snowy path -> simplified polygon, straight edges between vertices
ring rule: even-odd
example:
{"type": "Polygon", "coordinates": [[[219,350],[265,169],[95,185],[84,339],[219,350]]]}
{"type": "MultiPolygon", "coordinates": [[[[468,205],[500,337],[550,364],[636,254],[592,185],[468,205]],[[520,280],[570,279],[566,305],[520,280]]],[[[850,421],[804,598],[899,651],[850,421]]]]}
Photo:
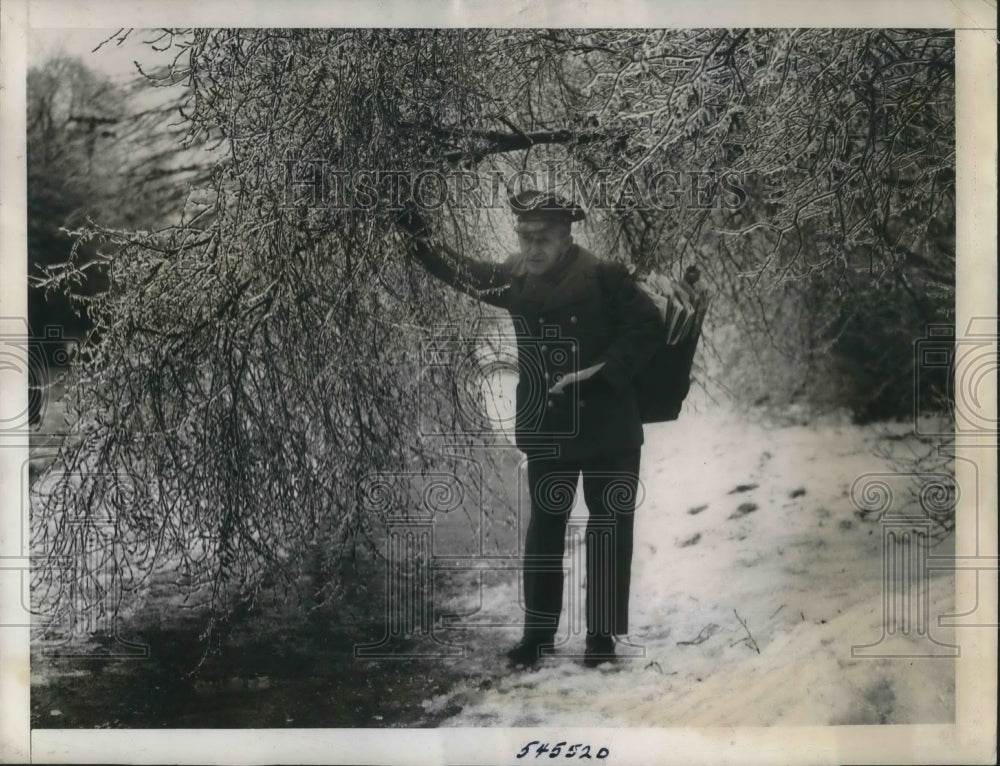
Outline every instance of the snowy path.
{"type": "MultiPolygon", "coordinates": [[[[426,711],[462,708],[445,726],[633,726],[909,723],[950,721],[954,715],[954,662],[946,658],[852,658],[851,646],[877,642],[883,631],[882,529],[879,523],[857,517],[849,488],[862,473],[891,470],[872,454],[879,430],[843,424],[766,428],[737,417],[689,417],[672,424],[648,426],[641,477],[647,494],[637,512],[630,641],[634,657],[587,671],[573,655],[582,651],[583,637],[576,633],[533,673],[507,673],[497,657],[518,635],[512,628],[475,632],[471,656],[455,662],[468,669],[468,682],[423,703],[426,711]]],[[[512,577],[486,588],[480,613],[491,613],[508,624],[517,620],[517,584],[512,577]]],[[[953,612],[954,584],[952,576],[936,576],[930,583],[931,635],[947,644],[953,637],[936,623],[937,615],[953,612]]],[[[892,646],[923,654],[928,643],[913,633],[892,646]]],[[[568,550],[578,568],[582,550],[568,550]]],[[[573,517],[586,518],[585,508],[578,504],[573,517]]]]}

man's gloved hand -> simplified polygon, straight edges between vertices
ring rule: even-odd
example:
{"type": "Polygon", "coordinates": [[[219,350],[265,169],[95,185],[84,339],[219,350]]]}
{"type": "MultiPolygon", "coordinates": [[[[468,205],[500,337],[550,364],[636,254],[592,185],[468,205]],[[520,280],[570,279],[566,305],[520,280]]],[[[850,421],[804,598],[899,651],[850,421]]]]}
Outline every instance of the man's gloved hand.
{"type": "Polygon", "coordinates": [[[428,232],[427,224],[424,218],[415,210],[411,206],[400,212],[395,220],[402,228],[415,237],[426,236],[428,232]]]}

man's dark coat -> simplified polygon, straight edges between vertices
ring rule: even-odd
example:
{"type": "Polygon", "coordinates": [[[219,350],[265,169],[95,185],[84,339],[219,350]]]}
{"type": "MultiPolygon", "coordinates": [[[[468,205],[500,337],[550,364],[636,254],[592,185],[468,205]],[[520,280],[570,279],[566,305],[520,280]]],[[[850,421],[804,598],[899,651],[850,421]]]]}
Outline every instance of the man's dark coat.
{"type": "Polygon", "coordinates": [[[418,238],[414,252],[430,273],[465,293],[510,312],[517,339],[519,375],[516,397],[516,445],[529,456],[551,453],[556,446],[560,457],[575,458],[602,452],[614,454],[638,448],[643,442],[642,426],[632,381],[663,340],[659,311],[646,294],[637,288],[622,266],[600,262],[592,253],[574,243],[544,275],[528,274],[520,255],[513,255],[502,264],[465,258],[446,247],[432,246],[418,238]],[[606,365],[583,384],[566,386],[560,394],[547,393],[560,376],[602,362],[606,365]]]}

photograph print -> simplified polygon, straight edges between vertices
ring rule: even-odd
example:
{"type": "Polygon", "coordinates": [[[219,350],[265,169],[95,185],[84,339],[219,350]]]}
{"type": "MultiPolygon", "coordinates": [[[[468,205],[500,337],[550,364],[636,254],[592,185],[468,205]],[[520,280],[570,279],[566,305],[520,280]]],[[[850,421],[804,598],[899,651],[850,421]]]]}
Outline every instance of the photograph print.
{"type": "Polygon", "coordinates": [[[539,728],[500,760],[564,757],[615,761],[615,744],[590,729],[954,724],[956,720],[956,586],[956,504],[955,440],[970,426],[956,417],[956,398],[982,396],[954,385],[956,359],[995,344],[996,325],[956,326],[956,30],[944,28],[111,28],[31,29],[26,63],[27,317],[4,320],[8,349],[27,370],[28,395],[18,431],[28,434],[23,492],[30,554],[31,729],[539,728]]]}

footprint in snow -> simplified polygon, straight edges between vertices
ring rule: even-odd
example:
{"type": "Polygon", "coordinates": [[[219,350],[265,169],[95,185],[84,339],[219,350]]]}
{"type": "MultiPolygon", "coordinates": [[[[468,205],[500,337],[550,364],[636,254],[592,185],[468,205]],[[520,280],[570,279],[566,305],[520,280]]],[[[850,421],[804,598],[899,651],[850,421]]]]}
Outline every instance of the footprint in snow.
{"type": "Polygon", "coordinates": [[[737,519],[742,517],[757,510],[758,508],[757,504],[751,502],[747,502],[740,505],[733,514],[728,517],[730,519],[737,519]]]}
{"type": "Polygon", "coordinates": [[[687,512],[688,514],[693,515],[700,513],[708,508],[708,504],[703,504],[690,508],[687,512]]]}
{"type": "Polygon", "coordinates": [[[699,532],[678,543],[678,547],[688,547],[696,544],[700,541],[701,537],[701,533],[699,532]]]}
{"type": "Polygon", "coordinates": [[[749,483],[745,484],[739,484],[727,494],[731,495],[746,492],[758,488],[760,484],[754,483],[749,483]]]}

